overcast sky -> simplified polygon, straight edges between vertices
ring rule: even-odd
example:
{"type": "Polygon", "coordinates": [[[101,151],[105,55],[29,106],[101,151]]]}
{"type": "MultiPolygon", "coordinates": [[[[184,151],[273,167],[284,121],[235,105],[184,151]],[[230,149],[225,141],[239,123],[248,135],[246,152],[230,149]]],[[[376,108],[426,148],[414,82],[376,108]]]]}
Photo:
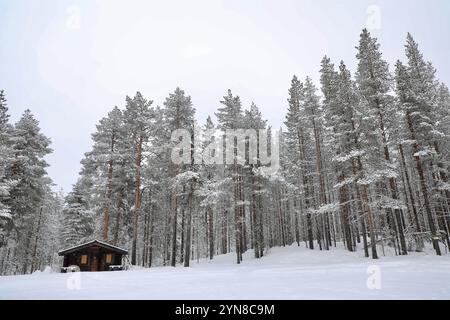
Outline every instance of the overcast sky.
{"type": "Polygon", "coordinates": [[[415,1],[409,0],[382,1],[340,0],[319,1],[315,0],[257,1],[240,0],[214,1],[139,1],[87,0],[83,1],[49,0],[0,0],[0,88],[6,91],[12,120],[16,121],[26,108],[30,108],[40,122],[44,133],[52,139],[54,152],[47,160],[51,165],[48,171],[54,182],[68,192],[77,178],[82,156],[91,146],[90,136],[97,122],[115,105],[123,107],[126,94],[132,95],[138,90],[161,106],[165,96],[179,86],[191,95],[200,121],[215,111],[228,88],[240,96],[246,108],[253,100],[274,126],[281,126],[285,114],[287,93],[293,73],[304,79],[308,74],[317,82],[320,60],[327,53],[336,63],[343,59],[353,71],[355,66],[355,50],[361,29],[367,27],[379,38],[385,58],[393,65],[397,59],[404,59],[404,45],[406,34],[409,30],[418,42],[425,56],[438,70],[438,78],[450,85],[450,0],[415,1]]]}

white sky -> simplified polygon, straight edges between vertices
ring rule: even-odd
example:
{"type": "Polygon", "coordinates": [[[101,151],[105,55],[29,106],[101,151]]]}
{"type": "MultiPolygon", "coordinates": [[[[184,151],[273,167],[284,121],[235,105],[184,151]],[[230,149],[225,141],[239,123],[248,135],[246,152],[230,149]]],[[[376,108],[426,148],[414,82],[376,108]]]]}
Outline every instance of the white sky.
{"type": "Polygon", "coordinates": [[[16,121],[27,107],[40,119],[43,132],[52,139],[54,152],[48,159],[51,166],[48,171],[53,180],[67,192],[76,180],[82,156],[91,146],[90,135],[95,129],[95,124],[115,105],[123,107],[126,94],[132,95],[138,90],[161,106],[165,96],[179,86],[191,95],[200,121],[213,114],[228,88],[240,96],[246,108],[254,101],[274,126],[280,126],[285,117],[287,92],[293,73],[304,79],[308,74],[317,82],[321,58],[327,53],[337,64],[341,58],[354,70],[357,43],[361,29],[367,26],[380,39],[385,58],[392,64],[398,59],[404,59],[403,47],[407,31],[411,32],[419,43],[426,58],[432,61],[441,80],[450,85],[449,61],[450,43],[450,0],[419,1],[405,0],[388,1],[337,0],[257,1],[234,0],[220,1],[141,1],[87,0],[83,1],[51,0],[0,0],[0,88],[6,91],[12,119],[16,121]]]}

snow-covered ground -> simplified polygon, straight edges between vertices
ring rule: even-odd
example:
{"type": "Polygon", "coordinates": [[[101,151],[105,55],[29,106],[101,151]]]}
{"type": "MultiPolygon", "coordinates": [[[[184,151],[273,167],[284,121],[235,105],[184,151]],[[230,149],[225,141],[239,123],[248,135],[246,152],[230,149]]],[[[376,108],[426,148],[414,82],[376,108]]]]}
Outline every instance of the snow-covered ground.
{"type": "Polygon", "coordinates": [[[235,254],[214,257],[214,261],[203,261],[192,263],[192,268],[178,268],[163,267],[116,272],[80,273],[63,274],[55,273],[37,273],[32,275],[0,277],[0,299],[450,299],[450,255],[439,257],[432,254],[414,253],[408,256],[396,256],[383,257],[377,261],[363,258],[360,253],[349,253],[342,249],[335,249],[330,252],[310,251],[302,247],[271,248],[266,257],[259,260],[252,259],[252,252],[245,253],[243,265],[234,264],[235,254]]]}

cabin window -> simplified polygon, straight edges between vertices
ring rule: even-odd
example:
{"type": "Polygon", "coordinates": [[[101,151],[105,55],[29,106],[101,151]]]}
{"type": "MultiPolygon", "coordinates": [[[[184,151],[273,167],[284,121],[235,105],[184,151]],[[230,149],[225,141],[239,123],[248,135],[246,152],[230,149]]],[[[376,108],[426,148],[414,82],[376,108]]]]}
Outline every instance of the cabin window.
{"type": "Polygon", "coordinates": [[[106,262],[107,264],[111,264],[113,260],[113,255],[111,254],[106,254],[106,262]]]}
{"type": "Polygon", "coordinates": [[[86,264],[88,263],[88,255],[81,255],[81,264],[85,265],[86,264]]]}

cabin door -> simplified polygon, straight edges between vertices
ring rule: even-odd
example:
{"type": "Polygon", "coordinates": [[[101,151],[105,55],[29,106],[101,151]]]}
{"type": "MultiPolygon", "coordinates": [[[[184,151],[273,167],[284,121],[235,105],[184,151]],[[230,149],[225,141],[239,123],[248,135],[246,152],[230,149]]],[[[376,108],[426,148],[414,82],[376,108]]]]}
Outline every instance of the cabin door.
{"type": "Polygon", "coordinates": [[[97,255],[98,254],[94,254],[92,259],[91,270],[93,272],[94,272],[98,271],[99,265],[99,261],[97,255]]]}

